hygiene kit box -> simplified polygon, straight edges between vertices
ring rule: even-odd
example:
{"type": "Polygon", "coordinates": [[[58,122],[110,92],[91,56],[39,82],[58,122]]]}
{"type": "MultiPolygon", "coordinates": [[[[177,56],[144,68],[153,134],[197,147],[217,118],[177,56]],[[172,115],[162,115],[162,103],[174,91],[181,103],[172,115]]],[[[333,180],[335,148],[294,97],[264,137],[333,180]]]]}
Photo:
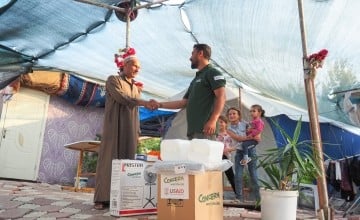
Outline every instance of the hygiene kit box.
{"type": "Polygon", "coordinates": [[[110,198],[110,214],[113,216],[127,216],[157,213],[157,177],[156,173],[151,171],[151,169],[153,162],[149,162],[138,160],[116,160],[118,159],[112,161],[111,185],[110,198]]]}
{"type": "Polygon", "coordinates": [[[223,220],[223,190],[222,171],[214,169],[207,169],[217,167],[222,164],[222,157],[224,145],[220,142],[203,139],[181,140],[177,139],[171,140],[163,140],[160,145],[160,152],[162,161],[158,162],[153,166],[157,169],[158,179],[158,199],[157,220],[223,220]]]}
{"type": "Polygon", "coordinates": [[[182,174],[158,174],[158,202],[157,219],[160,220],[223,220],[223,196],[222,173],[221,171],[208,171],[203,173],[194,175],[182,174]]]}

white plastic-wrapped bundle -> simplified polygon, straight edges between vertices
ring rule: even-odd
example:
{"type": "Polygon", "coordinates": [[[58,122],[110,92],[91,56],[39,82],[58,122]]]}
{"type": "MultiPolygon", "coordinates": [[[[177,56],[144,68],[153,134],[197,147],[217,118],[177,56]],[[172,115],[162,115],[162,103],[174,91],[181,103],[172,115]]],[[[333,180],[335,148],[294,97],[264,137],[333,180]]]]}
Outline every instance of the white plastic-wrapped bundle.
{"type": "Polygon", "coordinates": [[[221,171],[223,172],[229,169],[233,164],[231,161],[226,159],[227,160],[222,160],[221,163],[209,163],[205,164],[191,161],[156,161],[152,167],[152,172],[154,172],[162,174],[177,174],[181,173],[185,174],[194,175],[203,173],[206,171],[221,171]]]}
{"type": "Polygon", "coordinates": [[[205,172],[205,168],[203,164],[195,162],[189,161],[156,161],[154,164],[153,169],[154,167],[154,172],[162,174],[184,174],[193,175],[200,174],[205,172]]]}
{"type": "Polygon", "coordinates": [[[190,146],[188,154],[188,160],[205,164],[221,164],[222,160],[223,151],[224,145],[222,142],[215,141],[204,139],[192,139],[190,142],[190,146]]]}
{"type": "Polygon", "coordinates": [[[160,145],[160,151],[161,159],[164,161],[184,161],[188,160],[188,154],[190,146],[190,141],[188,140],[174,139],[167,139],[162,141],[160,145]]]}

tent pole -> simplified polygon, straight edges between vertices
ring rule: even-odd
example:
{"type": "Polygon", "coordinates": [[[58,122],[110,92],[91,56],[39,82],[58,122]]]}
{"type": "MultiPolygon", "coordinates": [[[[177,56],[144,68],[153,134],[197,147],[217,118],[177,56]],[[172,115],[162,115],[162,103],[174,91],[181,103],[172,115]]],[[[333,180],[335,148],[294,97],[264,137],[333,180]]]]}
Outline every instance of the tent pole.
{"type": "Polygon", "coordinates": [[[317,179],[317,184],[319,200],[320,211],[324,216],[326,220],[330,220],[330,211],[328,202],[328,198],[326,180],[325,170],[323,160],[323,154],[321,136],[318,115],[315,91],[314,81],[314,77],[310,77],[309,64],[307,57],[307,50],[305,28],[304,20],[303,7],[302,0],[298,0],[298,4],[299,16],[301,35],[303,55],[304,81],[307,102],[309,118],[311,136],[315,157],[320,169],[320,175],[317,179]]]}
{"type": "Polygon", "coordinates": [[[126,13],[127,17],[126,26],[126,43],[125,48],[129,48],[129,39],[130,35],[129,37],[130,33],[130,16],[131,10],[128,10],[126,13]]]}
{"type": "Polygon", "coordinates": [[[241,92],[241,87],[239,87],[238,90],[239,95],[238,98],[238,103],[240,112],[242,112],[242,107],[241,92]]]}
{"type": "Polygon", "coordinates": [[[118,11],[124,13],[127,11],[123,8],[122,8],[115,6],[101,3],[95,2],[88,0],[75,0],[75,1],[88,4],[94,5],[100,7],[106,8],[112,10],[118,11]]]}

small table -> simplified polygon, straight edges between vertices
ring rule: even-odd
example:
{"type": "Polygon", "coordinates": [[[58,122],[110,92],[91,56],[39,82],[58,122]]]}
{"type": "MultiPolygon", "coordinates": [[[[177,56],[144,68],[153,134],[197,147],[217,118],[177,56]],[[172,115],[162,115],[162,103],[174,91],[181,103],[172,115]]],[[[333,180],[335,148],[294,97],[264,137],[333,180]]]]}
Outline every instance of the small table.
{"type": "Polygon", "coordinates": [[[94,141],[90,140],[92,141],[81,141],[68,144],[63,147],[73,150],[81,151],[80,152],[79,159],[78,161],[76,178],[75,182],[74,187],[61,187],[64,189],[86,192],[90,192],[94,191],[94,188],[84,187],[83,188],[79,187],[80,179],[80,177],[94,176],[97,174],[95,173],[82,173],[83,156],[85,152],[98,152],[99,150],[100,145],[101,141],[94,141]]]}

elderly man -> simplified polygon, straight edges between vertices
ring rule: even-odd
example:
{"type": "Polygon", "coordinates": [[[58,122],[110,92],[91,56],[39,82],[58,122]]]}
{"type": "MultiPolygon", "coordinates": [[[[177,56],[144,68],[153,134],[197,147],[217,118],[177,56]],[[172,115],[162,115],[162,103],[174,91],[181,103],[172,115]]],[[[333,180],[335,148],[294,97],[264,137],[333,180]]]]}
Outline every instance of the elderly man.
{"type": "Polygon", "coordinates": [[[146,101],[140,99],[141,88],[138,87],[134,79],[134,77],[138,74],[140,67],[139,61],[133,53],[122,60],[118,75],[113,75],[109,76],[106,82],[106,98],[104,120],[101,143],[97,165],[95,192],[94,197],[95,209],[104,209],[109,206],[110,194],[110,188],[112,164],[112,159],[134,159],[137,147],[137,143],[140,130],[140,124],[139,119],[138,106],[145,106],[150,108],[150,102],[146,101]]]}

